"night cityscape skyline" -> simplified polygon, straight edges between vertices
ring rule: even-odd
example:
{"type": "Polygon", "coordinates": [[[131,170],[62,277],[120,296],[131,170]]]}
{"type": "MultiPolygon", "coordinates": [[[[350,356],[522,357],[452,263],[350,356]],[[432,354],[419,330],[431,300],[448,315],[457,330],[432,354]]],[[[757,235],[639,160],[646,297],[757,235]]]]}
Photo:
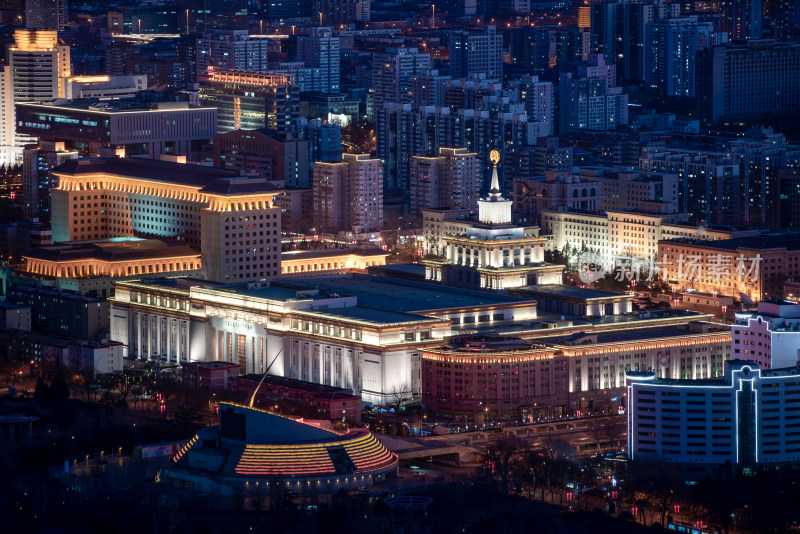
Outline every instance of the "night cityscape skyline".
{"type": "Polygon", "coordinates": [[[0,3],[0,482],[2,532],[385,532],[393,534],[471,532],[796,532],[800,519],[800,159],[800,3],[792,0],[269,0],[5,0],[0,3]]]}

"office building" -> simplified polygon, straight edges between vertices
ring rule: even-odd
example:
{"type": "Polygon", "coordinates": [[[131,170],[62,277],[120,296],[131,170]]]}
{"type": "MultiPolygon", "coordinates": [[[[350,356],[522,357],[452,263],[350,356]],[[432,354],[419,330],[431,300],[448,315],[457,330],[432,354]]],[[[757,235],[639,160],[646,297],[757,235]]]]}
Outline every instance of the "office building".
{"type": "Polygon", "coordinates": [[[369,267],[386,265],[386,258],[390,253],[380,248],[367,247],[340,248],[313,250],[300,250],[286,251],[282,253],[281,277],[296,276],[326,275],[338,273],[359,272],[366,272],[369,267]]]}
{"type": "Polygon", "coordinates": [[[800,358],[800,307],[797,303],[778,299],[771,301],[760,301],[756,311],[751,312],[742,311],[735,314],[735,320],[731,327],[733,358],[753,360],[762,369],[771,369],[797,366],[800,358]]]}
{"type": "MultiPolygon", "coordinates": [[[[724,362],[730,358],[730,334],[726,327],[710,323],[687,321],[681,324],[590,332],[520,338],[508,336],[474,335],[452,336],[448,347],[429,347],[422,350],[423,403],[438,416],[457,418],[500,420],[526,420],[600,411],[615,412],[624,405],[626,371],[649,367],[671,376],[711,377],[722,375],[724,362]]],[[[606,306],[622,313],[632,305],[624,294],[559,286],[544,286],[560,291],[562,297],[591,303],[590,308],[603,310],[606,306]]]]}
{"type": "Polygon", "coordinates": [[[251,37],[246,29],[234,30],[208,29],[197,39],[196,48],[197,59],[196,66],[198,79],[213,72],[238,70],[245,71],[265,72],[269,70],[268,53],[279,48],[274,41],[265,38],[251,37]]]}
{"type": "Polygon", "coordinates": [[[315,226],[319,232],[337,232],[341,231],[360,233],[377,230],[383,228],[383,167],[380,160],[371,158],[366,154],[342,154],[342,162],[318,162],[313,169],[314,211],[315,226]]]}
{"type": "Polygon", "coordinates": [[[751,40],[705,48],[697,54],[695,94],[700,118],[704,124],[716,123],[721,120],[752,118],[796,112],[800,109],[800,44],[777,42],[773,40],[751,40]]]}
{"type": "Polygon", "coordinates": [[[602,55],[592,53],[586,62],[575,64],[560,72],[560,81],[558,89],[559,107],[559,132],[564,134],[574,130],[611,130],[628,124],[628,95],[623,92],[623,88],[616,86],[615,65],[606,63],[602,55]]]}
{"type": "Polygon", "coordinates": [[[18,278],[14,283],[24,283],[35,278],[43,285],[106,297],[113,295],[113,285],[116,281],[147,276],[203,276],[200,252],[186,245],[170,245],[160,240],[129,237],[61,243],[35,248],[23,254],[24,265],[19,273],[14,273],[18,278]]]}
{"type": "Polygon", "coordinates": [[[744,301],[748,299],[753,302],[782,297],[784,279],[800,279],[800,238],[791,234],[772,233],[768,234],[711,241],[689,237],[665,240],[658,243],[658,259],[664,262],[664,270],[660,276],[679,290],[692,289],[701,292],[737,296],[744,301]]]}
{"type": "Polygon", "coordinates": [[[296,133],[263,129],[256,130],[235,130],[215,135],[213,142],[214,167],[235,170],[250,176],[262,176],[267,180],[281,182],[286,186],[301,187],[310,187],[309,154],[309,142],[296,133]]]}
{"type": "Polygon", "coordinates": [[[695,97],[695,82],[696,55],[699,50],[727,42],[727,33],[715,31],[712,22],[698,22],[697,16],[661,20],[649,23],[646,28],[644,81],[648,86],[659,90],[667,95],[691,98],[695,97]]]}
{"type": "Polygon", "coordinates": [[[340,90],[340,37],[334,36],[330,27],[310,27],[308,35],[298,36],[297,41],[297,60],[303,62],[306,67],[311,69],[311,86],[310,91],[328,94],[338,94],[340,90]]]}
{"type": "Polygon", "coordinates": [[[411,161],[410,172],[410,211],[412,215],[421,215],[423,209],[441,207],[448,207],[452,209],[465,209],[474,208],[477,204],[481,187],[480,173],[478,171],[477,154],[458,148],[440,148],[438,157],[413,156],[411,161]]]}
{"type": "Polygon", "coordinates": [[[7,300],[31,307],[33,320],[33,331],[40,333],[78,340],[90,340],[108,331],[109,325],[109,301],[104,297],[85,295],[76,292],[45,287],[25,286],[9,286],[6,293],[7,300]]]}
{"type": "Polygon", "coordinates": [[[148,89],[147,76],[143,74],[141,75],[111,76],[106,75],[92,76],[74,76],[67,79],[65,83],[65,98],[69,100],[88,99],[106,100],[117,99],[127,99],[135,97],[137,93],[148,89]]]}
{"type": "MultiPolygon", "coordinates": [[[[14,44],[8,48],[7,53],[10,77],[11,103],[15,105],[20,103],[38,101],[48,102],[64,97],[66,79],[71,75],[70,47],[59,44],[56,30],[36,30],[16,29],[14,33],[14,44]]],[[[18,128],[15,134],[14,143],[18,150],[27,144],[35,143],[35,139],[25,135],[18,128]]],[[[14,108],[6,111],[11,113],[15,125],[20,123],[21,119],[14,114],[14,108]]]]}
{"type": "Polygon", "coordinates": [[[17,164],[21,157],[21,146],[17,146],[15,139],[15,123],[14,104],[11,81],[12,77],[10,65],[0,65],[0,165],[8,166],[17,164]]]}
{"type": "Polygon", "coordinates": [[[682,467],[688,473],[703,478],[709,474],[728,474],[732,471],[750,473],[760,467],[794,464],[800,459],[800,445],[795,436],[800,423],[796,421],[794,407],[800,399],[800,393],[795,386],[800,378],[800,370],[796,367],[767,370],[745,358],[728,361],[723,376],[710,380],[662,378],[652,371],[631,372],[626,375],[628,394],[628,455],[631,460],[663,463],[682,467]]]}
{"type": "MultiPolygon", "coordinates": [[[[721,240],[758,236],[759,230],[699,226],[688,223],[688,215],[671,211],[671,205],[658,201],[640,202],[640,208],[636,210],[602,211],[594,213],[564,208],[557,210],[541,210],[542,231],[552,236],[552,246],[560,251],[567,247],[573,251],[588,250],[598,253],[603,259],[635,258],[644,265],[653,260],[662,261],[663,257],[660,240],[684,238],[688,240],[707,240],[711,246],[721,240]]],[[[661,272],[661,278],[665,277],[665,272],[661,272]]]]}
{"type": "Polygon", "coordinates": [[[188,361],[217,361],[239,363],[241,374],[264,373],[268,365],[273,365],[269,374],[350,389],[365,401],[383,405],[393,404],[391,390],[403,387],[412,398],[419,399],[422,391],[419,351],[423,346],[441,344],[451,333],[452,317],[487,328],[494,324],[494,320],[484,321],[483,316],[530,322],[536,315],[535,301],[525,299],[359,274],[345,274],[220,286],[197,280],[156,280],[118,283],[113,303],[111,339],[124,343],[127,357],[150,360],[164,358],[173,363],[188,361]],[[186,347],[186,359],[177,359],[182,347],[186,347]]]}
{"type": "Polygon", "coordinates": [[[511,209],[512,201],[502,197],[496,167],[500,157],[499,153],[495,151],[492,156],[494,166],[489,194],[478,201],[478,219],[458,233],[443,238],[443,250],[438,254],[424,260],[426,279],[443,283],[449,286],[501,290],[528,285],[561,284],[564,266],[545,264],[544,259],[544,248],[550,239],[539,235],[539,228],[526,228],[512,224],[511,209]]]}
{"type": "Polygon", "coordinates": [[[502,79],[503,69],[503,43],[502,34],[493,26],[486,26],[480,30],[463,30],[453,31],[450,35],[449,49],[450,69],[450,75],[454,78],[464,78],[472,76],[484,76],[488,79],[502,79]]]}
{"type": "Polygon", "coordinates": [[[218,72],[214,71],[206,75],[200,82],[200,98],[202,105],[217,108],[217,133],[225,133],[232,130],[251,130],[263,128],[292,131],[299,116],[299,91],[291,75],[278,73],[242,71],[218,72]]]}
{"type": "Polygon", "coordinates": [[[12,98],[15,103],[35,101],[50,101],[64,97],[65,79],[69,77],[71,72],[70,55],[70,47],[59,44],[56,30],[29,30],[19,29],[14,31],[14,44],[8,48],[8,59],[11,72],[12,98]]]}
{"type": "Polygon", "coordinates": [[[50,221],[50,187],[52,186],[49,171],[70,159],[75,159],[79,157],[78,151],[66,150],[63,142],[42,141],[37,145],[28,145],[23,151],[23,181],[24,209],[26,217],[30,219],[39,219],[46,223],[50,221]]]}
{"type": "Polygon", "coordinates": [[[54,142],[63,142],[67,148],[78,150],[82,155],[95,156],[105,147],[124,147],[125,153],[132,155],[146,155],[153,159],[162,155],[185,156],[193,161],[199,159],[200,144],[211,139],[216,131],[217,109],[192,107],[186,102],[169,102],[153,103],[125,101],[104,101],[82,100],[69,102],[35,103],[17,104],[18,132],[23,135],[54,142]]]}
{"type": "Polygon", "coordinates": [[[49,30],[60,31],[64,29],[68,21],[68,0],[25,0],[25,28],[31,30],[49,30]]]}
{"type": "Polygon", "coordinates": [[[279,192],[262,178],[241,177],[235,172],[205,167],[148,160],[121,158],[72,160],[51,171],[58,184],[51,191],[53,242],[126,237],[148,237],[165,238],[187,244],[201,253],[204,276],[210,280],[251,280],[277,276],[280,271],[280,210],[274,206],[272,199],[279,192]]]}

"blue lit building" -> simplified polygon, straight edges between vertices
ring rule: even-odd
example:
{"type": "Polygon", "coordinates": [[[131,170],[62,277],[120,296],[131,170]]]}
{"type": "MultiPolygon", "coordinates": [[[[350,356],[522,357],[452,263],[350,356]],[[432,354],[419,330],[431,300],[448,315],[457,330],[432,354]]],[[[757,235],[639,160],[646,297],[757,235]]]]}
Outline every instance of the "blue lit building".
{"type": "Polygon", "coordinates": [[[800,463],[800,367],[767,370],[750,361],[732,360],[725,363],[724,377],[716,379],[685,380],[658,378],[654,371],[626,373],[626,382],[628,397],[628,453],[630,459],[671,464],[682,467],[686,472],[701,475],[721,470],[752,470],[759,466],[800,463]]]}

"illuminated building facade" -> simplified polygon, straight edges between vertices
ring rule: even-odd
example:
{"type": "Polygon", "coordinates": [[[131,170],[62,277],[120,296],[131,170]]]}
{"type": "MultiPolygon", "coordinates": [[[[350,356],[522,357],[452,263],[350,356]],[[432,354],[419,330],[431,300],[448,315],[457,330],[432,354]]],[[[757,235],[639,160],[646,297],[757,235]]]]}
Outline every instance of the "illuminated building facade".
{"type": "Polygon", "coordinates": [[[724,376],[711,380],[678,380],[657,378],[652,372],[628,373],[626,379],[628,394],[628,454],[630,459],[675,464],[701,476],[717,470],[753,470],[760,466],[780,464],[796,464],[800,457],[800,420],[796,414],[800,399],[800,367],[765,370],[748,360],[732,360],[725,365],[724,376]]]}
{"type": "Polygon", "coordinates": [[[25,273],[44,279],[59,279],[59,288],[108,296],[112,293],[114,281],[150,275],[155,276],[175,275],[198,276],[203,275],[200,252],[186,245],[170,246],[162,241],[151,239],[117,238],[104,241],[75,242],[34,248],[23,256],[25,273]]]}
{"type": "Polygon", "coordinates": [[[164,483],[199,493],[212,492],[216,495],[266,494],[279,488],[296,493],[329,493],[341,490],[354,490],[372,486],[386,479],[397,477],[398,456],[386,449],[368,429],[352,429],[345,432],[336,432],[325,428],[318,422],[297,420],[253,407],[228,403],[220,403],[220,424],[200,430],[173,458],[171,463],[163,472],[164,483]]]}
{"type": "Polygon", "coordinates": [[[511,207],[512,201],[504,199],[500,191],[497,170],[499,152],[493,150],[492,159],[494,166],[490,191],[487,197],[478,201],[478,221],[474,221],[461,232],[443,237],[444,245],[443,257],[433,257],[425,259],[426,279],[461,287],[475,287],[498,290],[529,285],[561,284],[563,266],[544,264],[544,247],[550,238],[538,235],[538,228],[526,228],[512,224],[511,207]]]}
{"type": "Polygon", "coordinates": [[[386,265],[386,258],[390,253],[378,248],[338,248],[336,249],[327,249],[283,252],[281,262],[281,275],[295,274],[305,276],[315,273],[324,274],[329,274],[333,272],[347,272],[353,270],[365,271],[368,267],[386,265]]]}
{"type": "Polygon", "coordinates": [[[383,165],[380,159],[372,158],[367,154],[348,154],[344,153],[341,162],[318,162],[313,170],[314,218],[317,229],[321,232],[351,231],[357,233],[378,230],[383,226],[383,165]]]}
{"type": "Polygon", "coordinates": [[[797,365],[800,358],[800,305],[794,302],[776,300],[759,302],[757,312],[737,312],[732,327],[733,358],[753,360],[762,369],[792,367],[797,365]]]}
{"type": "Polygon", "coordinates": [[[112,76],[105,75],[91,76],[74,76],[67,79],[65,83],[65,98],[70,100],[79,99],[111,99],[132,98],[139,92],[148,89],[146,74],[138,75],[112,76]]]}
{"type": "Polygon", "coordinates": [[[661,277],[678,290],[693,289],[698,292],[715,293],[732,296],[745,296],[754,302],[782,296],[784,279],[800,279],[800,239],[795,235],[778,233],[710,241],[699,239],[685,238],[665,240],[658,243],[658,259],[666,262],[661,277]]]}
{"type": "Polygon", "coordinates": [[[449,346],[422,349],[423,403],[438,415],[456,418],[466,416],[473,420],[481,414],[491,419],[518,419],[522,417],[543,417],[584,411],[617,409],[625,392],[625,372],[633,369],[656,368],[659,376],[696,378],[722,376],[724,362],[730,358],[730,333],[727,328],[703,322],[605,331],[556,336],[540,336],[528,339],[475,335],[450,338],[449,346]]]}
{"type": "Polygon", "coordinates": [[[221,134],[237,129],[250,130],[265,128],[275,130],[293,130],[299,117],[299,89],[291,75],[280,73],[245,71],[212,71],[201,79],[200,90],[200,98],[202,105],[216,107],[218,111],[217,133],[221,134]]]}
{"type": "Polygon", "coordinates": [[[141,159],[112,158],[108,159],[70,160],[51,172],[59,185],[51,190],[53,242],[130,237],[147,237],[168,238],[201,250],[203,270],[207,279],[220,281],[261,279],[277,276],[280,271],[280,209],[273,206],[273,197],[280,192],[263,179],[242,177],[233,172],[212,168],[141,159]]]}
{"type": "Polygon", "coordinates": [[[211,140],[216,130],[217,110],[213,108],[202,108],[192,107],[186,102],[145,103],[121,100],[111,101],[82,100],[63,103],[30,103],[18,104],[16,110],[19,134],[56,142],[64,142],[68,148],[77,148],[83,155],[96,156],[101,147],[125,147],[126,153],[136,155],[141,154],[155,159],[161,155],[186,156],[194,160],[193,154],[199,151],[200,143],[211,140]]]}
{"type": "MultiPolygon", "coordinates": [[[[51,101],[64,97],[66,79],[71,75],[70,47],[59,44],[57,30],[35,30],[17,29],[14,33],[15,43],[8,48],[8,61],[10,78],[11,100],[13,104],[36,101],[51,101]]],[[[27,144],[34,143],[34,139],[17,128],[14,144],[19,148],[27,144]]],[[[21,119],[17,116],[13,124],[18,124],[21,119]]],[[[14,110],[10,110],[13,116],[14,110]]]]}
{"type": "Polygon", "coordinates": [[[421,214],[423,209],[445,207],[452,209],[468,209],[474,207],[479,198],[481,185],[477,159],[477,154],[462,148],[440,148],[438,157],[412,156],[410,170],[410,212],[415,215],[421,214]]]}
{"type": "Polygon", "coordinates": [[[356,274],[283,279],[228,285],[217,285],[197,280],[148,280],[117,283],[112,312],[111,338],[124,344],[127,357],[181,363],[192,361],[219,361],[239,364],[241,374],[264,372],[271,363],[270,374],[352,390],[365,401],[383,405],[397,403],[391,391],[405,391],[408,399],[421,397],[420,349],[440,343],[453,332],[453,322],[487,329],[503,321],[529,321],[537,316],[535,302],[531,300],[356,274]]]}

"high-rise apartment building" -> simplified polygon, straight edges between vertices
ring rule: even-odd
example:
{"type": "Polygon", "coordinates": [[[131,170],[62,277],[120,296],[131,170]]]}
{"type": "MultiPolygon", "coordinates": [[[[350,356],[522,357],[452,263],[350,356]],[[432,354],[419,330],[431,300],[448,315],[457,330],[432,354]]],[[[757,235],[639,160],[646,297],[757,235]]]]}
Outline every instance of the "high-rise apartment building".
{"type": "Polygon", "coordinates": [[[320,162],[315,165],[313,175],[314,212],[317,232],[353,231],[357,233],[380,229],[383,224],[383,187],[382,164],[379,159],[370,158],[368,154],[343,154],[341,162],[320,162]]]}
{"type": "Polygon", "coordinates": [[[375,55],[373,63],[373,110],[380,110],[385,102],[396,102],[403,103],[412,101],[413,78],[430,69],[432,64],[430,55],[426,53],[421,53],[415,48],[405,48],[393,49],[389,48],[385,53],[375,55]]]}
{"type": "Polygon", "coordinates": [[[650,87],[661,90],[665,95],[694,98],[695,92],[695,73],[697,52],[707,47],[727,42],[727,33],[715,31],[711,22],[698,22],[697,17],[682,17],[684,18],[665,19],[649,23],[646,28],[645,81],[650,87]]]}
{"type": "Polygon", "coordinates": [[[705,48],[697,54],[695,95],[701,120],[708,125],[723,119],[741,119],[796,112],[800,109],[800,44],[778,42],[766,39],[745,41],[705,48]]]}
{"type": "Polygon", "coordinates": [[[355,22],[368,22],[370,19],[370,0],[313,0],[312,5],[312,10],[317,16],[322,15],[322,23],[327,24],[347,24],[355,22]]]}
{"type": "Polygon", "coordinates": [[[16,164],[19,159],[21,147],[17,146],[15,142],[15,113],[11,82],[12,77],[10,65],[0,65],[0,166],[4,166],[16,164]]]}
{"type": "Polygon", "coordinates": [[[269,180],[280,182],[287,186],[310,187],[309,170],[309,142],[299,134],[290,132],[263,129],[259,130],[236,130],[214,136],[213,145],[214,167],[236,170],[251,176],[262,176],[269,180]]]}
{"type": "Polygon", "coordinates": [[[32,30],[53,30],[58,31],[63,29],[67,23],[68,7],[68,0],[25,0],[25,28],[32,30]]]}
{"type": "Polygon", "coordinates": [[[450,60],[450,73],[452,77],[467,77],[473,75],[483,75],[489,79],[501,79],[503,72],[503,47],[502,34],[493,26],[487,26],[479,31],[454,31],[450,36],[449,56],[450,60]]]}
{"type": "Polygon", "coordinates": [[[179,11],[178,24],[186,33],[197,32],[202,32],[208,29],[239,30],[248,28],[248,0],[179,0],[179,11]]]}
{"type": "Polygon", "coordinates": [[[78,152],[73,150],[66,150],[63,142],[40,141],[38,146],[33,145],[26,147],[23,151],[23,178],[24,210],[27,218],[38,218],[45,222],[50,222],[50,187],[54,185],[51,181],[49,171],[70,159],[78,158],[78,152]]]}
{"type": "Polygon", "coordinates": [[[424,208],[474,209],[477,205],[481,187],[480,176],[478,169],[477,154],[468,152],[465,148],[447,148],[441,147],[438,156],[433,157],[415,156],[411,158],[410,179],[410,212],[414,215],[420,215],[424,208]]]}
{"type": "Polygon", "coordinates": [[[646,42],[645,33],[647,24],[660,19],[679,16],[679,3],[670,3],[666,0],[623,1],[619,0],[605,0],[591,5],[591,32],[594,37],[593,52],[602,54],[606,62],[617,66],[616,74],[623,80],[635,82],[644,81],[646,42]]]}
{"type": "Polygon", "coordinates": [[[235,70],[264,72],[268,70],[268,52],[277,46],[269,39],[250,37],[247,30],[221,30],[211,29],[206,31],[197,39],[196,48],[197,58],[196,65],[198,77],[204,76],[210,71],[226,71],[235,70]]]}
{"type": "MultiPolygon", "coordinates": [[[[763,4],[762,0],[720,0],[720,26],[722,30],[727,32],[731,40],[752,39],[762,39],[763,4]]],[[[787,11],[784,16],[788,17],[791,14],[787,11]]]]}
{"type": "Polygon", "coordinates": [[[330,27],[311,27],[307,36],[300,36],[297,40],[297,60],[303,62],[305,66],[311,69],[311,90],[318,92],[336,94],[340,93],[340,55],[339,36],[334,36],[330,27]]]}
{"type": "Polygon", "coordinates": [[[585,63],[575,66],[571,69],[562,71],[560,76],[559,91],[560,115],[559,119],[560,133],[564,134],[572,130],[609,130],[628,125],[628,96],[615,83],[615,65],[606,63],[601,54],[592,54],[585,63]]]}
{"type": "Polygon", "coordinates": [[[264,128],[276,130],[293,130],[299,115],[299,91],[292,76],[283,73],[240,71],[229,71],[225,72],[211,72],[202,78],[200,86],[200,100],[203,105],[217,107],[218,134],[238,129],[248,130],[264,128]]]}
{"type": "Polygon", "coordinates": [[[278,276],[280,269],[281,242],[280,209],[273,205],[273,197],[280,192],[263,178],[241,177],[237,172],[198,166],[129,158],[70,160],[51,171],[57,186],[51,189],[53,242],[124,237],[157,237],[185,243],[200,251],[205,278],[215,281],[252,280],[278,276]]]}

